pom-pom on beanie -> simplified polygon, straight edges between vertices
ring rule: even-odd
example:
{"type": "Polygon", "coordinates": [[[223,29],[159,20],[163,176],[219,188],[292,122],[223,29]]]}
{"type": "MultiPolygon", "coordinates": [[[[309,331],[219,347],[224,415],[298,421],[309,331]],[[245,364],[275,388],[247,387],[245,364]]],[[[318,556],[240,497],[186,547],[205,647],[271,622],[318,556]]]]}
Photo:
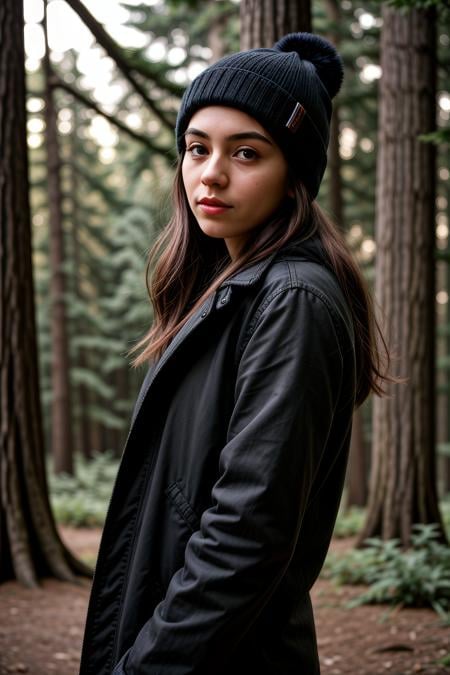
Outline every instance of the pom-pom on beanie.
{"type": "Polygon", "coordinates": [[[182,153],[185,147],[184,134],[194,113],[201,108],[213,105],[233,107],[242,110],[259,121],[273,137],[282,149],[292,170],[304,183],[312,199],[316,197],[326,166],[332,105],[331,101],[340,89],[343,78],[343,67],[341,58],[332,44],[320,36],[305,32],[287,34],[271,48],[263,48],[240,52],[224,57],[209,67],[196,77],[184,93],[177,118],[176,133],[178,152],[182,153]]]}

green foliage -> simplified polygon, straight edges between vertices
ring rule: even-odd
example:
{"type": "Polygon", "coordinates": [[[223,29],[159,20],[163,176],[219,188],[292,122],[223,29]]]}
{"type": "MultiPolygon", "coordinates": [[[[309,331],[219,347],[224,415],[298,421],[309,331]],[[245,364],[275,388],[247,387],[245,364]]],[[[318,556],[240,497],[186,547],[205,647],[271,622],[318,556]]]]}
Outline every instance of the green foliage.
{"type": "Polygon", "coordinates": [[[450,456],[450,443],[438,443],[437,446],[437,451],[439,455],[442,455],[448,457],[450,456]]]}
{"type": "Polygon", "coordinates": [[[333,534],[336,538],[342,538],[356,536],[362,528],[365,516],[365,509],[360,507],[353,506],[347,509],[341,509],[338,515],[333,534]]]}
{"type": "Polygon", "coordinates": [[[437,661],[437,663],[445,667],[450,667],[450,653],[447,654],[437,661]]]}
{"type": "MultiPolygon", "coordinates": [[[[339,511],[333,533],[333,537],[340,539],[340,538],[353,537],[357,536],[362,529],[366,514],[366,509],[362,507],[353,506],[348,508],[342,506],[339,511]]],[[[450,494],[440,502],[440,509],[443,522],[448,537],[450,540],[450,494]]],[[[445,444],[445,450],[441,449],[442,443],[439,447],[439,452],[443,454],[450,454],[449,450],[450,444],[445,444]]]]}
{"type": "Polygon", "coordinates": [[[443,617],[450,611],[450,547],[439,542],[437,524],[426,525],[418,524],[414,526],[411,540],[412,546],[407,550],[402,549],[399,540],[395,539],[385,541],[375,538],[367,539],[365,549],[352,550],[344,555],[329,555],[325,567],[325,576],[332,578],[341,584],[357,585],[362,584],[369,586],[368,590],[351,601],[350,606],[385,603],[395,605],[417,607],[430,606],[443,617]]]}
{"type": "Polygon", "coordinates": [[[408,11],[414,9],[427,9],[432,7],[436,7],[437,9],[448,10],[450,7],[448,0],[387,0],[387,4],[391,6],[404,11],[408,11]]]}
{"type": "Polygon", "coordinates": [[[445,529],[447,533],[448,538],[450,539],[450,494],[445,499],[441,501],[440,506],[440,510],[445,529]]]}
{"type": "Polygon", "coordinates": [[[111,452],[96,453],[90,461],[78,456],[75,461],[75,476],[63,474],[56,476],[49,470],[49,486],[51,502],[56,519],[59,524],[81,527],[101,527],[104,522],[114,481],[118,467],[118,461],[111,452]]]}
{"type": "Polygon", "coordinates": [[[429,142],[433,143],[437,145],[445,144],[450,142],[450,127],[446,127],[439,130],[438,131],[420,135],[419,139],[425,142],[429,142]]]}

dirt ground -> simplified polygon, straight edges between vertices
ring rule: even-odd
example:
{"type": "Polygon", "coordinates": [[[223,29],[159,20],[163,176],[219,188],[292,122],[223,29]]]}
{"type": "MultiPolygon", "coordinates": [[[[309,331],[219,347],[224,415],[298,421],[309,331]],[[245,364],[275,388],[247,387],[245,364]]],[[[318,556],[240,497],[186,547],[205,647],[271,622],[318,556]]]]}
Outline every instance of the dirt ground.
{"type": "MultiPolygon", "coordinates": [[[[412,610],[390,611],[387,607],[365,606],[349,610],[345,605],[359,590],[347,587],[337,588],[328,581],[319,579],[312,593],[315,612],[322,675],[350,674],[355,675],[408,675],[418,673],[430,675],[442,675],[450,672],[450,668],[438,663],[450,653],[450,627],[444,627],[435,613],[430,610],[412,610]]],[[[77,675],[90,582],[86,580],[77,585],[46,580],[38,590],[26,590],[13,581],[0,585],[0,674],[25,673],[32,675],[77,675]]],[[[66,542],[77,555],[91,560],[95,558],[100,532],[96,530],[62,528],[62,534],[66,542]]],[[[333,542],[334,549],[349,546],[352,542],[333,542]]]]}

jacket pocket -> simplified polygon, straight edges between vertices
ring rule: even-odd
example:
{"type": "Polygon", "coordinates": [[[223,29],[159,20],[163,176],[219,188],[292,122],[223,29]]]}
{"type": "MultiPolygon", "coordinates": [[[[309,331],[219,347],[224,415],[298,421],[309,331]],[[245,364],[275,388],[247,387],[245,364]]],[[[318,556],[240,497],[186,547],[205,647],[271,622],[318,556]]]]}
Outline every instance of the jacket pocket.
{"type": "Polygon", "coordinates": [[[200,519],[198,515],[185,496],[180,486],[181,481],[177,480],[169,485],[166,489],[165,492],[177,512],[192,532],[196,531],[199,527],[200,519]]]}

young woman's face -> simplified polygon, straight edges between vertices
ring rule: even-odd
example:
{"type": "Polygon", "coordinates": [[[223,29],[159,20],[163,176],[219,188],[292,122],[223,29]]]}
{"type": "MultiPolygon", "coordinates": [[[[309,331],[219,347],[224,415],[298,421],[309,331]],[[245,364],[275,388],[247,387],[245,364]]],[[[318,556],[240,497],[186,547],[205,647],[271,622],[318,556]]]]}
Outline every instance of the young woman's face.
{"type": "Polygon", "coordinates": [[[199,110],[192,117],[185,135],[186,151],[182,166],[182,176],[190,207],[201,229],[206,235],[224,239],[231,257],[235,258],[250,232],[264,222],[279,206],[288,192],[288,166],[283,154],[267,131],[252,117],[236,109],[218,106],[211,106],[199,110]]]}

